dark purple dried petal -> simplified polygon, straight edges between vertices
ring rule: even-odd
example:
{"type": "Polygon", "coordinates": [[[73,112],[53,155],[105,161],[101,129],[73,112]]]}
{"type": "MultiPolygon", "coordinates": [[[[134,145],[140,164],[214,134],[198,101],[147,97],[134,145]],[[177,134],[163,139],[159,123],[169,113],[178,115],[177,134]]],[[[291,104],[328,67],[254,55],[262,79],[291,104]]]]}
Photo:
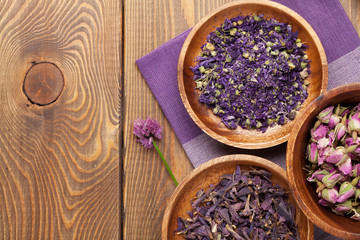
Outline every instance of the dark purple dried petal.
{"type": "Polygon", "coordinates": [[[221,176],[219,183],[210,187],[211,190],[201,191],[197,193],[196,206],[193,213],[189,214],[190,219],[186,220],[182,219],[178,220],[179,224],[176,232],[183,234],[186,239],[218,239],[219,236],[222,239],[261,239],[269,234],[283,238],[291,236],[297,236],[297,232],[294,221],[295,215],[294,207],[288,204],[285,191],[278,185],[273,186],[270,180],[271,174],[265,170],[255,169],[245,171],[241,171],[238,167],[232,176],[228,175],[221,176]],[[199,203],[197,199],[203,199],[199,203]],[[274,208],[273,202],[277,202],[274,208]]]}

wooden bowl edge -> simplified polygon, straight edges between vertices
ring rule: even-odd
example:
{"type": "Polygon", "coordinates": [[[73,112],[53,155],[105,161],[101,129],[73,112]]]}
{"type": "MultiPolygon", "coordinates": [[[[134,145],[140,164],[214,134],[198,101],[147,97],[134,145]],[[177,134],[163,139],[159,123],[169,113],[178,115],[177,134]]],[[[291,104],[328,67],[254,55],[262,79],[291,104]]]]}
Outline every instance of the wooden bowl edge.
{"type": "MultiPolygon", "coordinates": [[[[241,4],[254,4],[254,0],[241,0],[233,2],[223,5],[207,14],[194,26],[185,40],[180,52],[177,68],[177,74],[178,86],[181,98],[186,110],[196,125],[198,125],[200,129],[212,138],[227,145],[238,148],[251,149],[261,149],[276,146],[288,141],[291,130],[285,135],[272,141],[261,143],[254,143],[234,142],[229,140],[225,137],[215,133],[200,120],[195,113],[186,96],[185,88],[183,82],[184,82],[183,69],[186,51],[185,51],[188,47],[197,31],[206,21],[218,12],[223,10],[229,7],[241,4]]],[[[283,9],[285,8],[290,15],[296,16],[298,20],[309,33],[314,41],[315,45],[319,52],[322,69],[322,85],[320,91],[320,95],[326,92],[328,83],[328,68],[326,55],[322,44],[317,34],[308,22],[299,14],[290,8],[279,3],[267,0],[258,0],[256,3],[283,9]]]]}
{"type": "MultiPolygon", "coordinates": [[[[173,207],[180,195],[179,195],[183,189],[183,186],[187,185],[196,175],[206,170],[208,167],[229,162],[236,160],[240,162],[252,162],[259,165],[258,167],[266,169],[268,168],[280,175],[285,179],[289,188],[289,194],[291,194],[290,189],[290,185],[288,181],[286,170],[281,167],[275,163],[268,160],[264,158],[252,155],[246,154],[233,154],[229,155],[221,156],[204,163],[190,172],[180,183],[171,196],[167,206],[164,213],[162,224],[162,240],[168,240],[168,234],[169,222],[171,211],[173,207]]],[[[307,217],[307,240],[313,240],[314,225],[307,217]]],[[[300,211],[306,216],[302,211],[303,210],[299,207],[300,211]]],[[[293,200],[297,203],[296,199],[293,200]]]]}

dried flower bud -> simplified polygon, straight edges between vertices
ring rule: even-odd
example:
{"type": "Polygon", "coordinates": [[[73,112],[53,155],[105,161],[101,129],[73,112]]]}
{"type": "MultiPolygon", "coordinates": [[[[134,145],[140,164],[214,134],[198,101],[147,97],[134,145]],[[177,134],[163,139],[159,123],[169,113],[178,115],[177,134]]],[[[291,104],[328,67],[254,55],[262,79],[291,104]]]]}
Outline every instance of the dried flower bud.
{"type": "Polygon", "coordinates": [[[324,163],[321,165],[321,169],[326,170],[330,173],[335,172],[333,171],[337,171],[336,170],[333,164],[329,163],[324,163]]]}
{"type": "Polygon", "coordinates": [[[317,146],[321,149],[325,148],[325,147],[329,146],[331,141],[330,142],[330,138],[328,138],[324,137],[324,138],[319,139],[317,143],[317,146]]]}
{"type": "Polygon", "coordinates": [[[317,145],[316,143],[312,143],[310,144],[309,144],[307,149],[308,155],[308,160],[313,163],[317,163],[318,159],[318,150],[317,145]]]}
{"type": "Polygon", "coordinates": [[[360,131],[360,112],[357,112],[355,113],[349,117],[348,126],[349,133],[350,132],[356,131],[356,132],[360,131]]]}
{"type": "Polygon", "coordinates": [[[346,213],[349,213],[353,207],[352,206],[352,202],[351,200],[347,200],[347,201],[341,203],[337,203],[334,209],[333,207],[332,210],[336,213],[340,215],[342,215],[346,213]]]}
{"type": "Polygon", "coordinates": [[[348,136],[350,137],[346,137],[344,140],[345,145],[348,146],[356,145],[360,145],[360,138],[358,137],[354,139],[352,136],[348,136]]]}
{"type": "Polygon", "coordinates": [[[322,138],[326,137],[327,133],[329,132],[329,128],[325,125],[324,124],[320,124],[316,129],[312,129],[311,132],[312,139],[315,141],[317,141],[322,138]]]}
{"type": "Polygon", "coordinates": [[[321,181],[324,183],[327,188],[333,188],[338,181],[342,178],[342,175],[341,174],[336,172],[331,172],[333,173],[328,174],[323,177],[321,181]]]}
{"type": "Polygon", "coordinates": [[[338,194],[339,194],[338,197],[337,202],[341,203],[344,202],[351,197],[353,197],[355,194],[355,188],[350,182],[346,181],[345,182],[341,184],[338,194]]]}
{"type": "Polygon", "coordinates": [[[346,154],[340,162],[335,165],[337,165],[339,170],[345,175],[350,175],[350,174],[352,170],[352,162],[350,157],[346,154]]]}
{"type": "Polygon", "coordinates": [[[339,146],[332,152],[330,154],[325,160],[327,162],[335,164],[339,164],[338,163],[343,161],[346,160],[345,157],[349,157],[348,156],[345,151],[345,148],[341,146],[339,146]]]}
{"type": "Polygon", "coordinates": [[[330,119],[331,116],[333,112],[334,106],[329,106],[331,107],[328,107],[320,112],[317,117],[321,122],[325,123],[329,123],[330,119]]]}
{"type": "Polygon", "coordinates": [[[346,128],[344,124],[342,123],[338,123],[335,127],[335,139],[339,140],[344,136],[346,132],[346,128]]]}
{"type": "Polygon", "coordinates": [[[360,163],[356,164],[355,164],[352,169],[351,174],[353,177],[359,177],[360,175],[360,163]]]}
{"type": "Polygon", "coordinates": [[[335,127],[340,121],[340,117],[334,114],[332,115],[331,115],[328,123],[328,127],[331,129],[335,127]]]}
{"type": "Polygon", "coordinates": [[[335,188],[331,188],[331,189],[326,188],[321,191],[321,197],[325,199],[327,201],[331,203],[336,203],[338,198],[339,193],[338,192],[335,188]]]}
{"type": "Polygon", "coordinates": [[[330,202],[323,198],[321,198],[318,202],[319,204],[325,207],[329,207],[333,206],[333,203],[330,202]]]}
{"type": "Polygon", "coordinates": [[[325,164],[329,164],[329,165],[332,163],[327,163],[325,162],[324,164],[325,159],[335,150],[332,146],[328,146],[322,149],[319,149],[318,163],[319,167],[320,165],[323,166],[325,164]]]}
{"type": "Polygon", "coordinates": [[[323,181],[321,180],[325,177],[324,176],[329,174],[330,173],[326,170],[318,170],[316,171],[309,177],[306,179],[310,182],[315,182],[316,180],[321,181],[323,181]]]}

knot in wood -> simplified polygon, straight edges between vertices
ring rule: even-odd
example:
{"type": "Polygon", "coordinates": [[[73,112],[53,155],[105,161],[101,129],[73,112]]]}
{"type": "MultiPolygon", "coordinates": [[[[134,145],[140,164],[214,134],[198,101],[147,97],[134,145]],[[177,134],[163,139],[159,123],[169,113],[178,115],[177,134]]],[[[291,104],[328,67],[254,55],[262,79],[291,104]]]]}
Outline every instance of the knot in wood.
{"type": "Polygon", "coordinates": [[[63,75],[61,71],[55,64],[46,62],[42,62],[34,65],[29,69],[25,77],[24,82],[23,89],[25,94],[32,103],[42,106],[48,105],[56,101],[60,95],[63,89],[64,85],[64,80],[63,75]]]}

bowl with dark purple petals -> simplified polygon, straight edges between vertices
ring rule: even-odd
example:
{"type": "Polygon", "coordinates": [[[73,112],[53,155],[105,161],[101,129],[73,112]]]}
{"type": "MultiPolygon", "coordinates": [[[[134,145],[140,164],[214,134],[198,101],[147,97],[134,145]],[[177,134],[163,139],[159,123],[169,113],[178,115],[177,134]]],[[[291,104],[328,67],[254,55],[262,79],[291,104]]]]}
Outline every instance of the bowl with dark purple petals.
{"type": "Polygon", "coordinates": [[[287,146],[286,160],[287,174],[290,188],[298,204],[308,218],[316,225],[328,233],[343,239],[360,239],[360,164],[360,82],[337,87],[328,91],[313,101],[298,117],[291,133],[287,146]]]}
{"type": "Polygon", "coordinates": [[[290,193],[285,170],[269,160],[255,156],[254,155],[229,155],[216,158],[201,165],[184,178],[175,190],[167,204],[162,223],[162,239],[166,240],[175,239],[304,239],[313,239],[314,226],[301,211],[290,193]]]}
{"type": "Polygon", "coordinates": [[[263,0],[257,1],[244,0],[230,3],[219,8],[207,15],[194,26],[185,41],[179,57],[178,68],[178,83],[181,99],[190,116],[203,131],[213,138],[228,145],[240,148],[254,149],[270,147],[287,141],[295,119],[308,104],[326,90],[328,73],[326,56],[320,41],[312,27],[298,14],[292,10],[276,2],[263,0]]]}

